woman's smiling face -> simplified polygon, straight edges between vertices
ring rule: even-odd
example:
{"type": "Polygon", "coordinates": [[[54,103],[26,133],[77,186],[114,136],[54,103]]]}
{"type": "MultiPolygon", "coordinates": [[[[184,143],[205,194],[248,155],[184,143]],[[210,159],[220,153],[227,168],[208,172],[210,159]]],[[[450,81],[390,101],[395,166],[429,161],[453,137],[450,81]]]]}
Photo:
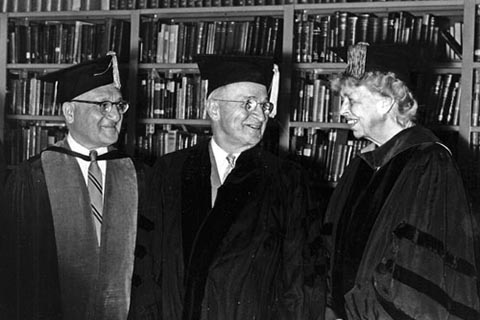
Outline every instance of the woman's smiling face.
{"type": "Polygon", "coordinates": [[[345,118],[351,130],[356,138],[364,138],[378,144],[384,135],[385,118],[383,113],[381,111],[381,106],[386,102],[386,98],[377,93],[371,91],[365,86],[362,85],[357,87],[351,87],[344,89],[341,93],[343,100],[340,111],[341,116],[345,118]]]}

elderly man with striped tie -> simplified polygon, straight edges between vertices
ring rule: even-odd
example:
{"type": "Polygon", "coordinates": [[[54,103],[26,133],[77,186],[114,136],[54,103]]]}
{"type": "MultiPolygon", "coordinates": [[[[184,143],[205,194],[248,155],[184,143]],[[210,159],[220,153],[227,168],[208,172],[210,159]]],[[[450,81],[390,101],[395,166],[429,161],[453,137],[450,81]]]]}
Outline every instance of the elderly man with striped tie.
{"type": "Polygon", "coordinates": [[[8,180],[0,217],[1,238],[0,263],[0,319],[96,319],[126,319],[130,310],[135,247],[137,236],[137,223],[149,226],[144,220],[138,219],[139,207],[144,171],[136,168],[132,160],[110,146],[118,140],[123,116],[129,106],[122,98],[117,60],[113,52],[100,59],[89,61],[45,75],[41,80],[55,83],[57,104],[61,105],[69,133],[65,139],[17,167],[8,180]]]}

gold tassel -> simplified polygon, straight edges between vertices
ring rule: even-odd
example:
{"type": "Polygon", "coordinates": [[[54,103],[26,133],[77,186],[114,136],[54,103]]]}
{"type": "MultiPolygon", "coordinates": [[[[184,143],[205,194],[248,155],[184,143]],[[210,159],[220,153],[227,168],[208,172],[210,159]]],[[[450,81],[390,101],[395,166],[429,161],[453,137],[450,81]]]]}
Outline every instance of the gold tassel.
{"type": "Polygon", "coordinates": [[[347,67],[345,73],[350,76],[354,77],[358,79],[362,77],[365,71],[366,60],[368,43],[360,42],[355,45],[349,46],[347,54],[347,67]]]}

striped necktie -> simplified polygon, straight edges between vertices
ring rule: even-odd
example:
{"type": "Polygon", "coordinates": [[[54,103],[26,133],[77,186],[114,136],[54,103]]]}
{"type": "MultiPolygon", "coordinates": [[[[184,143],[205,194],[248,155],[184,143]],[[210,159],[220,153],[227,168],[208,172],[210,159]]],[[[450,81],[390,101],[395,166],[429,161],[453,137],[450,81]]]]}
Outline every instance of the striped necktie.
{"type": "Polygon", "coordinates": [[[97,161],[97,151],[93,150],[90,153],[90,164],[88,170],[88,188],[90,197],[91,207],[92,213],[95,218],[95,224],[97,232],[98,238],[100,240],[102,219],[103,203],[103,199],[102,192],[103,194],[102,183],[102,173],[97,161]]]}
{"type": "Polygon", "coordinates": [[[228,163],[228,164],[223,177],[223,182],[225,181],[227,177],[234,168],[235,166],[235,162],[236,158],[234,155],[230,154],[228,154],[226,158],[228,163]]]}

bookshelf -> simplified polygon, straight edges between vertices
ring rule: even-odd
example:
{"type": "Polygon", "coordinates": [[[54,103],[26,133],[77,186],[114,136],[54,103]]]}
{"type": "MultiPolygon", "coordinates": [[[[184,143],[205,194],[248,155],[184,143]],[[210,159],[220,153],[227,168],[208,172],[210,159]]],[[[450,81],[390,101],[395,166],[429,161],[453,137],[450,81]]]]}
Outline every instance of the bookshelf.
{"type": "MultiPolygon", "coordinates": [[[[471,152],[478,149],[475,144],[480,130],[480,126],[472,124],[472,104],[474,97],[474,69],[480,69],[480,62],[474,59],[474,49],[479,46],[475,36],[475,30],[479,24],[476,20],[478,0],[443,0],[330,3],[303,3],[299,3],[244,6],[235,5],[229,6],[112,10],[41,12],[10,12],[0,13],[0,43],[9,43],[9,30],[13,22],[55,21],[68,24],[77,21],[99,24],[106,20],[120,20],[128,23],[129,30],[121,68],[129,75],[125,93],[132,106],[124,121],[126,129],[126,149],[131,154],[135,153],[138,137],[153,128],[177,128],[182,131],[195,130],[204,131],[210,123],[203,117],[151,117],[145,115],[144,98],[139,90],[139,80],[151,73],[180,75],[178,79],[199,76],[196,64],[177,53],[176,59],[145,59],[143,50],[154,42],[145,43],[145,28],[150,20],[161,29],[161,25],[188,25],[198,29],[199,22],[205,25],[224,24],[239,29],[246,28],[262,16],[276,22],[280,29],[277,40],[281,47],[266,54],[275,54],[280,65],[281,75],[281,86],[277,118],[273,121],[278,125],[278,152],[285,157],[291,152],[292,131],[298,130],[319,130],[323,131],[348,129],[344,123],[327,121],[308,121],[292,118],[292,111],[295,107],[296,76],[299,71],[327,76],[342,71],[346,64],[338,61],[321,62],[317,59],[298,59],[297,47],[305,45],[295,37],[299,14],[323,17],[334,15],[339,11],[359,16],[367,12],[382,18],[397,12],[408,12],[415,16],[433,15],[445,24],[461,23],[463,36],[462,51],[462,60],[452,58],[448,61],[441,61],[435,65],[436,72],[443,75],[451,74],[460,79],[459,116],[457,123],[432,123],[428,125],[437,132],[456,135],[456,156],[463,170],[470,170],[479,164],[472,161],[471,152]]],[[[72,65],[68,63],[21,62],[9,60],[7,50],[1,50],[0,58],[0,140],[5,140],[7,127],[26,121],[46,123],[58,123],[62,117],[56,115],[33,115],[11,114],[8,103],[9,75],[14,70],[29,72],[46,72],[72,65]]],[[[219,48],[214,39],[209,48],[214,51],[219,48]]]]}

